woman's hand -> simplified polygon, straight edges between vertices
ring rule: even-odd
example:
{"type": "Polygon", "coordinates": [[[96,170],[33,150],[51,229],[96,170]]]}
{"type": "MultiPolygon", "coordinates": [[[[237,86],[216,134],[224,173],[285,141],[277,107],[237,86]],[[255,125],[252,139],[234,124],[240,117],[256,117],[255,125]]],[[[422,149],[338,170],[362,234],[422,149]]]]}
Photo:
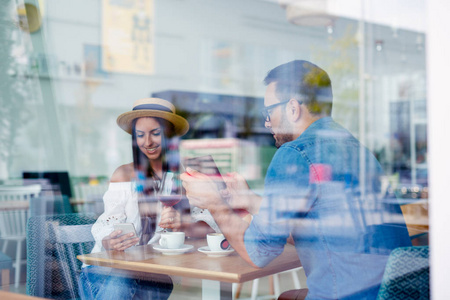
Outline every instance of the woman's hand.
{"type": "Polygon", "coordinates": [[[115,230],[110,234],[104,238],[103,237],[102,243],[103,247],[107,250],[117,250],[122,251],[137,244],[139,241],[139,237],[134,237],[133,239],[134,233],[130,233],[122,235],[121,236],[122,231],[120,230],[115,230]]]}
{"type": "Polygon", "coordinates": [[[159,224],[158,225],[162,228],[169,228],[173,230],[174,231],[178,231],[181,227],[181,217],[179,212],[172,207],[164,206],[161,213],[161,219],[159,224]]]}

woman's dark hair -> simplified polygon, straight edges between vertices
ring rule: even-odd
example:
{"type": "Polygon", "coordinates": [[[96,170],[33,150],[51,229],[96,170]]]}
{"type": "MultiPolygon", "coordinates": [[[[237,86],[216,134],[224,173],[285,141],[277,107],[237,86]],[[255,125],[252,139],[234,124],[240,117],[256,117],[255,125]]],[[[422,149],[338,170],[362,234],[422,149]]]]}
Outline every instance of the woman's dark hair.
{"type": "MultiPolygon", "coordinates": [[[[135,171],[138,172],[145,177],[146,180],[151,179],[158,178],[150,163],[148,158],[139,148],[136,138],[136,132],[135,128],[137,120],[136,118],[132,123],[132,143],[133,163],[135,171]]],[[[161,118],[153,117],[158,122],[161,127],[161,154],[162,168],[163,174],[169,170],[168,151],[168,147],[170,138],[174,135],[174,128],[173,124],[161,118]]],[[[145,194],[150,193],[154,190],[152,189],[147,191],[144,189],[145,194]]]]}

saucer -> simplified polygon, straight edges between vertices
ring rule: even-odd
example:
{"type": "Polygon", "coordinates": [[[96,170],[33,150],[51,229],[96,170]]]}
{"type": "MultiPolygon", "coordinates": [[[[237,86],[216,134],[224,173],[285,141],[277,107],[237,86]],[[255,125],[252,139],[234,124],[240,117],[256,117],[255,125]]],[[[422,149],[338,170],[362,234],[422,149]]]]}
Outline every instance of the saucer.
{"type": "Polygon", "coordinates": [[[231,248],[227,250],[219,251],[211,251],[209,247],[207,246],[202,247],[198,248],[198,251],[203,253],[211,257],[222,257],[227,256],[233,252],[234,252],[234,249],[231,248]]]}
{"type": "Polygon", "coordinates": [[[154,245],[153,248],[155,250],[162,252],[163,255],[176,255],[181,254],[187,252],[193,248],[193,245],[189,245],[185,244],[180,248],[174,249],[169,249],[159,245],[154,245]]]}

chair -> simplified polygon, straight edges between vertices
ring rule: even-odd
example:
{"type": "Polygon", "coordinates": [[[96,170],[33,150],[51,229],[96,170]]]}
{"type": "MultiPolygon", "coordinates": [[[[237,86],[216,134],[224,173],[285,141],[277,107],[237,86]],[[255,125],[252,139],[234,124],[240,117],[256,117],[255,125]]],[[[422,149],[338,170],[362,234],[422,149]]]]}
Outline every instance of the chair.
{"type": "Polygon", "coordinates": [[[18,287],[20,279],[21,267],[22,264],[26,264],[26,259],[22,259],[22,245],[26,237],[26,225],[31,199],[37,198],[41,190],[41,186],[37,184],[24,186],[0,186],[0,204],[2,204],[2,208],[0,212],[0,237],[4,242],[2,252],[6,253],[10,241],[14,241],[17,243],[15,261],[13,265],[15,269],[15,287],[18,287]]]}
{"type": "Polygon", "coordinates": [[[38,196],[41,190],[41,186],[38,184],[31,184],[33,185],[21,186],[17,186],[13,185],[9,186],[0,186],[0,201],[18,201],[22,200],[27,201],[34,197],[38,196]]]}
{"type": "Polygon", "coordinates": [[[82,264],[75,258],[79,254],[84,254],[90,252],[94,244],[94,240],[90,231],[92,225],[96,219],[96,215],[92,213],[87,214],[72,214],[44,216],[36,216],[30,217],[27,227],[27,252],[28,256],[27,273],[27,294],[47,298],[73,299],[78,297],[78,286],[76,278],[78,272],[82,264]]]}
{"type": "Polygon", "coordinates": [[[78,298],[78,282],[77,280],[82,264],[76,257],[77,255],[90,253],[94,245],[95,241],[91,233],[92,224],[86,225],[79,225],[61,226],[53,224],[50,224],[55,236],[56,254],[58,260],[62,267],[65,282],[72,299],[78,298]]]}
{"type": "Polygon", "coordinates": [[[16,209],[4,210],[0,211],[0,228],[1,232],[0,235],[4,242],[2,252],[6,253],[10,241],[17,242],[15,258],[13,265],[15,269],[15,287],[18,287],[20,279],[21,265],[26,264],[26,259],[22,259],[22,245],[26,237],[26,233],[25,226],[28,216],[28,208],[24,209],[16,209]]]}
{"type": "Polygon", "coordinates": [[[24,181],[35,180],[46,180],[49,184],[48,188],[50,188],[52,192],[56,192],[66,196],[71,199],[72,195],[72,191],[69,174],[67,171],[46,171],[42,172],[32,171],[22,171],[22,177],[24,181]]]}
{"type": "MultiPolygon", "coordinates": [[[[303,267],[299,267],[294,269],[275,274],[269,277],[271,286],[273,290],[272,294],[262,296],[258,296],[259,279],[254,279],[252,282],[252,289],[251,296],[249,299],[253,300],[260,299],[277,299],[280,294],[279,276],[280,274],[289,273],[291,274],[295,290],[296,289],[301,289],[300,281],[298,275],[298,271],[303,269],[303,267]]],[[[243,284],[234,284],[234,288],[236,291],[233,298],[235,299],[239,299],[243,300],[248,298],[239,298],[241,289],[243,284]]]]}
{"type": "Polygon", "coordinates": [[[0,252],[0,263],[1,277],[0,286],[4,289],[8,290],[9,289],[10,271],[11,267],[12,269],[12,259],[8,256],[0,252]]]}
{"type": "Polygon", "coordinates": [[[39,195],[41,196],[30,203],[30,213],[29,211],[30,216],[46,215],[69,214],[74,213],[68,197],[64,195],[39,195]]]}
{"type": "Polygon", "coordinates": [[[411,300],[418,299],[429,299],[430,295],[429,284],[429,246],[413,246],[411,247],[402,247],[394,249],[390,254],[382,280],[380,289],[378,294],[377,299],[388,299],[392,300],[403,299],[407,299],[411,300]]]}

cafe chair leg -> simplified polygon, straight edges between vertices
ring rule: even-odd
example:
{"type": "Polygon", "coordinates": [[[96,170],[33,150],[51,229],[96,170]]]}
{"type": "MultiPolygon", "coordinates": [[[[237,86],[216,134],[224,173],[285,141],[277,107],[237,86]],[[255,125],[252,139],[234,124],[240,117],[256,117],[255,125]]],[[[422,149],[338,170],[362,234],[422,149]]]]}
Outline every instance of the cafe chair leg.
{"type": "Polygon", "coordinates": [[[2,251],[4,253],[6,253],[7,248],[8,244],[8,240],[4,240],[3,242],[3,246],[2,251]]]}
{"type": "MultiPolygon", "coordinates": [[[[245,298],[247,299],[256,300],[258,296],[258,293],[259,279],[254,279],[252,282],[252,287],[251,298],[245,298]]],[[[234,295],[233,299],[239,299],[241,292],[243,284],[241,283],[237,284],[233,284],[233,293],[234,295]]]]}
{"type": "Polygon", "coordinates": [[[277,297],[281,294],[279,280],[279,274],[286,273],[290,272],[292,277],[293,285],[294,283],[294,288],[297,290],[301,289],[301,286],[297,271],[302,269],[302,267],[301,267],[288,271],[276,274],[273,275],[274,279],[274,289],[275,289],[274,293],[275,297],[277,297]]]}
{"type": "Polygon", "coordinates": [[[272,275],[270,276],[269,277],[269,294],[271,295],[275,295],[274,284],[274,276],[272,275]]]}
{"type": "MultiPolygon", "coordinates": [[[[300,267],[295,269],[283,272],[269,276],[268,281],[269,279],[269,295],[263,296],[266,299],[270,298],[277,299],[281,293],[279,277],[279,274],[287,273],[291,273],[294,288],[297,290],[301,289],[301,286],[297,271],[303,269],[300,267]]],[[[259,299],[258,298],[259,279],[255,279],[252,283],[252,290],[250,299],[253,300],[259,299]]],[[[242,288],[242,284],[233,284],[233,289],[234,299],[239,299],[241,292],[242,288]]]]}
{"type": "Polygon", "coordinates": [[[279,278],[279,274],[275,274],[273,275],[274,279],[273,277],[274,285],[274,293],[275,297],[278,297],[280,294],[280,289],[279,278]]]}
{"type": "Polygon", "coordinates": [[[15,287],[17,288],[19,286],[21,269],[22,259],[21,260],[22,250],[22,241],[18,241],[18,244],[16,249],[16,253],[15,272],[15,287]]]}
{"type": "MultiPolygon", "coordinates": [[[[247,299],[256,300],[258,297],[258,291],[259,283],[259,279],[254,279],[252,282],[252,288],[251,297],[249,298],[244,298],[247,299]]],[[[234,298],[232,299],[239,299],[241,292],[243,284],[241,283],[237,284],[233,284],[233,290],[234,298]]]]}
{"type": "Polygon", "coordinates": [[[236,283],[238,284],[233,284],[233,288],[234,292],[233,290],[234,298],[232,299],[237,299],[239,298],[241,293],[242,287],[243,284],[241,283],[236,283]]]}

